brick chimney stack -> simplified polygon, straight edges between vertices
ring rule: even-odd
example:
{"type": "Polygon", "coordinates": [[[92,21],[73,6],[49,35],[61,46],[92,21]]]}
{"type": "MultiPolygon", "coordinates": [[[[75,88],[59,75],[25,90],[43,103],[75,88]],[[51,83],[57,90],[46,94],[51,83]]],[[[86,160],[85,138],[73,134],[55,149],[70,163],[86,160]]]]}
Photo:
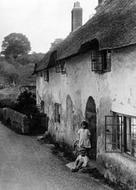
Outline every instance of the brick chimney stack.
{"type": "Polygon", "coordinates": [[[75,30],[81,26],[82,26],[82,7],[81,9],[80,4],[78,1],[74,3],[74,6],[71,12],[72,20],[72,29],[70,30],[74,31],[75,30]]]}
{"type": "Polygon", "coordinates": [[[98,0],[98,5],[100,5],[103,1],[104,0],[98,0]]]}

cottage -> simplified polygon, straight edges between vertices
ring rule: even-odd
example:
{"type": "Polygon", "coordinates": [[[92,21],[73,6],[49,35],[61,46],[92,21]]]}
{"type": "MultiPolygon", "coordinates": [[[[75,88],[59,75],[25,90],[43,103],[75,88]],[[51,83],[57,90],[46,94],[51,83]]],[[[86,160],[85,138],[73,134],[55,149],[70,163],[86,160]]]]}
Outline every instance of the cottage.
{"type": "MultiPolygon", "coordinates": [[[[66,39],[50,51],[46,53],[45,57],[35,69],[37,77],[36,85],[37,101],[37,105],[42,102],[42,106],[49,119],[49,132],[55,137],[57,141],[64,141],[72,146],[76,138],[76,133],[80,125],[81,119],[86,119],[89,123],[89,128],[92,134],[92,156],[104,167],[100,170],[103,171],[105,176],[117,182],[119,181],[134,186],[136,182],[136,0],[99,0],[99,4],[96,9],[96,13],[85,25],[81,26],[81,23],[75,27],[72,25],[73,30],[66,39]]],[[[75,3],[74,8],[82,14],[79,3],[75,3]]],[[[73,14],[73,9],[72,16],[77,14],[73,14]]]]}

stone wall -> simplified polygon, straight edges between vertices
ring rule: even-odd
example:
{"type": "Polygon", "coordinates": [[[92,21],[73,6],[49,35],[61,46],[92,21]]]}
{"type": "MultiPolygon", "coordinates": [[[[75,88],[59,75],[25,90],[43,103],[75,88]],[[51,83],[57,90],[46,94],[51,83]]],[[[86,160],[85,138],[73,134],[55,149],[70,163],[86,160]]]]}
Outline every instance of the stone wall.
{"type": "Polygon", "coordinates": [[[29,132],[29,120],[28,120],[26,115],[23,114],[9,108],[4,108],[0,109],[0,117],[3,122],[8,125],[14,130],[23,134],[28,134],[29,132]]]}
{"type": "Polygon", "coordinates": [[[127,155],[119,153],[106,153],[98,156],[98,159],[97,159],[100,172],[104,175],[104,177],[116,184],[119,184],[123,189],[132,190],[136,189],[136,160],[133,158],[127,155]]]}

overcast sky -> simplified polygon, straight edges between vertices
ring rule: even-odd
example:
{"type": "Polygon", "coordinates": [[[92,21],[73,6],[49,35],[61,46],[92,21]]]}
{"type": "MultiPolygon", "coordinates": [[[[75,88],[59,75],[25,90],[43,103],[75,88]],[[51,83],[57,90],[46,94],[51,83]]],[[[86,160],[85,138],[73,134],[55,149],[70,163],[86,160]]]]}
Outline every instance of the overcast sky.
{"type": "MultiPolygon", "coordinates": [[[[4,37],[11,33],[15,32],[18,33],[22,33],[26,35],[31,43],[32,51],[45,53],[49,48],[51,43],[57,38],[64,38],[68,35],[71,30],[71,12],[73,5],[76,0],[0,0],[0,26],[1,24],[0,31],[0,48],[4,37]]],[[[83,22],[85,23],[91,15],[95,12],[94,10],[97,4],[98,0],[80,0],[81,7],[83,8],[83,22]]]]}

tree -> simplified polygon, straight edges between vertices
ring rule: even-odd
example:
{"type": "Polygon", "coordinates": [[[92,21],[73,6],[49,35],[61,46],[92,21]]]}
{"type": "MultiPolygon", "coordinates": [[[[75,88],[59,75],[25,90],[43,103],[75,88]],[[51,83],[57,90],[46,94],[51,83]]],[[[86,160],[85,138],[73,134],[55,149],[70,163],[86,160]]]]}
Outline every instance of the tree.
{"type": "Polygon", "coordinates": [[[1,61],[0,62],[0,76],[3,76],[5,80],[5,82],[9,84],[10,86],[10,84],[14,84],[14,85],[19,83],[19,73],[17,69],[14,65],[9,63],[5,60],[1,61]]]}
{"type": "Polygon", "coordinates": [[[12,33],[10,34],[4,38],[2,45],[2,50],[1,54],[5,55],[6,58],[12,58],[16,59],[19,56],[27,54],[31,49],[29,40],[28,40],[26,36],[20,33],[12,33]]]}
{"type": "Polygon", "coordinates": [[[19,78],[19,75],[16,73],[11,73],[7,74],[7,80],[8,84],[10,84],[11,86],[11,84],[15,86],[18,82],[19,78]]]}
{"type": "Polygon", "coordinates": [[[33,64],[40,62],[43,58],[45,54],[41,53],[36,53],[34,52],[30,54],[27,54],[20,56],[15,60],[22,65],[26,65],[31,63],[35,63],[33,64]]]}

